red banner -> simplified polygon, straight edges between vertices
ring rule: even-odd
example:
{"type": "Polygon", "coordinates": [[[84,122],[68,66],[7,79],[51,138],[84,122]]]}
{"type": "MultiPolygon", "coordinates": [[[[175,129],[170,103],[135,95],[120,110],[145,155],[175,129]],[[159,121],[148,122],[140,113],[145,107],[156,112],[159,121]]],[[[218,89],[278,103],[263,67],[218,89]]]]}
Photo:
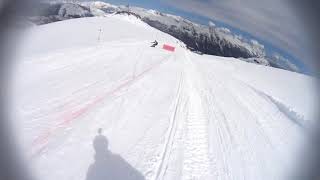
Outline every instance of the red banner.
{"type": "Polygon", "coordinates": [[[163,45],[163,49],[174,52],[175,51],[175,47],[165,44],[163,45]]]}

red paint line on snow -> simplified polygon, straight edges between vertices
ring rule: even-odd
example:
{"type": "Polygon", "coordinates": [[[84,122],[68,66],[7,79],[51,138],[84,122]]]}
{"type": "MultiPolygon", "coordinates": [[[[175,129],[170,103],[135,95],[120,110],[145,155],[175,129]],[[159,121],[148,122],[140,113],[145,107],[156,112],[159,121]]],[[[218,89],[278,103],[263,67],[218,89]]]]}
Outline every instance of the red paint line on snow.
{"type": "Polygon", "coordinates": [[[39,146],[40,146],[39,150],[34,152],[31,157],[33,157],[39,154],[44,150],[45,146],[48,142],[50,137],[54,134],[54,132],[61,128],[65,128],[67,127],[75,120],[88,112],[94,107],[101,102],[106,98],[113,95],[121,90],[125,87],[129,86],[135,82],[149,72],[167,60],[165,59],[154,64],[150,67],[142,71],[142,72],[135,76],[131,79],[127,80],[114,89],[103,94],[103,95],[96,97],[93,101],[88,104],[85,105],[79,109],[75,111],[68,112],[63,115],[62,116],[63,121],[62,121],[51,129],[45,132],[41,135],[36,138],[32,143],[32,147],[39,146]]]}

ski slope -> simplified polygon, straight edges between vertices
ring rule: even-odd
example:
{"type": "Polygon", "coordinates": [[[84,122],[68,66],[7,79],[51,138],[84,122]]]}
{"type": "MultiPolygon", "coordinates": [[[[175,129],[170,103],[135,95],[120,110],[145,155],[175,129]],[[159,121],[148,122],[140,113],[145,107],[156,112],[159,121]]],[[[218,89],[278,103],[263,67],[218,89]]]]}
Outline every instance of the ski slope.
{"type": "Polygon", "coordinates": [[[71,180],[130,179],[134,180],[185,179],[258,180],[285,179],[294,168],[292,164],[297,162],[302,145],[306,143],[314,122],[315,94],[315,80],[308,76],[278,69],[246,63],[236,59],[211,56],[200,56],[189,51],[178,40],[151,27],[132,16],[113,15],[115,16],[74,19],[35,27],[29,30],[19,57],[13,69],[12,91],[12,125],[22,152],[30,169],[39,180],[71,180]],[[165,43],[177,47],[175,52],[164,51],[160,46],[165,43]],[[148,47],[156,38],[160,45],[155,48],[148,47]]]}

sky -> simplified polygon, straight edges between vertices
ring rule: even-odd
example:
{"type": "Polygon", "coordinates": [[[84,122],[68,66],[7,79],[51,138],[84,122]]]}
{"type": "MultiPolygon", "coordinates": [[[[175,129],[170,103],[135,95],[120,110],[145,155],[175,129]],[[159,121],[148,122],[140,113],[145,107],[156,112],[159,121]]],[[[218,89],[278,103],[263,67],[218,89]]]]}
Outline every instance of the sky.
{"type": "Polygon", "coordinates": [[[310,67],[314,65],[309,46],[308,39],[305,35],[304,25],[299,18],[288,0],[156,0],[105,0],[103,1],[118,5],[123,4],[128,4],[157,10],[165,13],[169,13],[181,16],[202,24],[208,24],[209,21],[213,21],[216,25],[226,27],[230,29],[234,32],[248,38],[252,38],[256,39],[261,43],[265,45],[267,51],[275,51],[289,59],[301,69],[305,73],[310,74],[311,72],[310,67]]]}

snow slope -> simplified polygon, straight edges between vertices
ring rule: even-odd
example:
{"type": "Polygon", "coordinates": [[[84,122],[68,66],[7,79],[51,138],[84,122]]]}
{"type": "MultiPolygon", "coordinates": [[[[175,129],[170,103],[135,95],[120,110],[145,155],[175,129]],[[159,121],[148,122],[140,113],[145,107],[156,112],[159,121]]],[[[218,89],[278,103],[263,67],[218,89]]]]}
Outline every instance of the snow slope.
{"type": "Polygon", "coordinates": [[[97,16],[102,17],[108,16],[114,14],[131,14],[140,17],[142,21],[155,28],[169,34],[185,43],[187,47],[195,52],[226,57],[236,57],[244,61],[261,65],[270,66],[295,72],[303,72],[301,69],[277,52],[275,51],[266,51],[264,45],[259,43],[257,40],[244,37],[236,33],[225,27],[219,27],[211,22],[207,25],[198,24],[179,16],[163,13],[155,10],[129,6],[118,6],[99,1],[50,0],[44,0],[37,6],[38,12],[30,14],[27,18],[30,22],[29,23],[40,25],[70,19],[76,18],[97,16]]]}
{"type": "Polygon", "coordinates": [[[315,80],[307,76],[274,68],[249,64],[236,59],[211,56],[201,56],[188,51],[180,41],[149,26],[132,16],[114,15],[112,16],[75,19],[44,25],[30,29],[24,43],[25,47],[21,52],[13,72],[12,95],[12,124],[17,135],[16,139],[21,145],[21,150],[35,175],[43,180],[93,180],[104,179],[109,176],[115,179],[237,179],[256,180],[285,179],[292,168],[302,144],[307,138],[314,119],[312,108],[317,105],[313,101],[315,94],[315,80]],[[163,42],[178,47],[174,53],[160,49],[163,42]],[[158,48],[150,48],[150,42],[156,38],[159,42],[158,48]]]}

